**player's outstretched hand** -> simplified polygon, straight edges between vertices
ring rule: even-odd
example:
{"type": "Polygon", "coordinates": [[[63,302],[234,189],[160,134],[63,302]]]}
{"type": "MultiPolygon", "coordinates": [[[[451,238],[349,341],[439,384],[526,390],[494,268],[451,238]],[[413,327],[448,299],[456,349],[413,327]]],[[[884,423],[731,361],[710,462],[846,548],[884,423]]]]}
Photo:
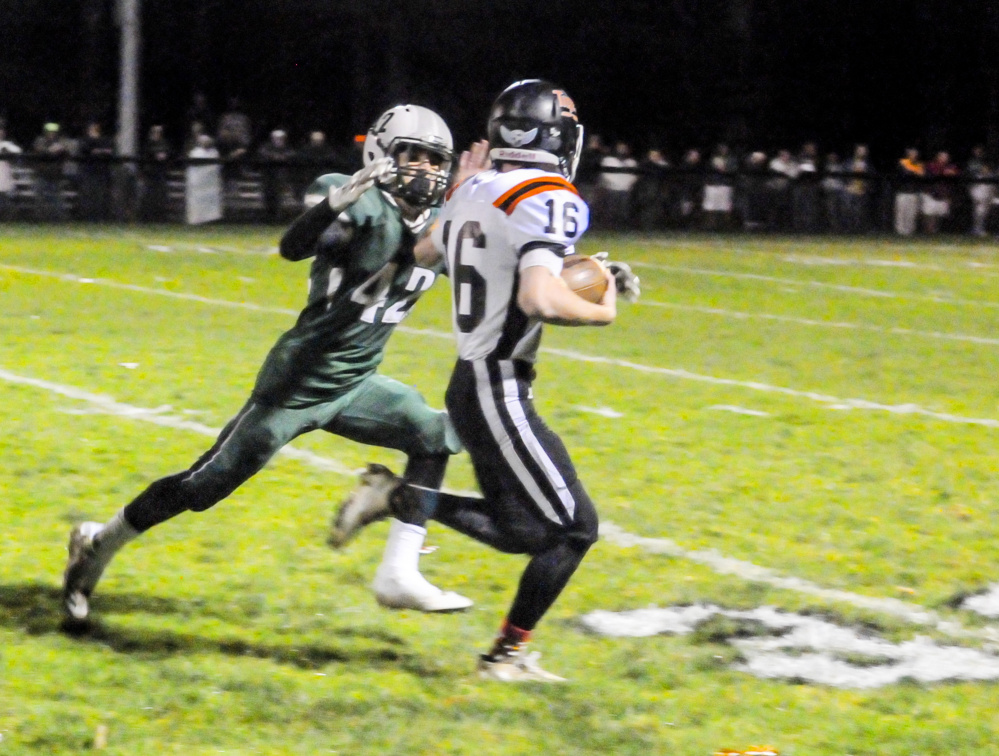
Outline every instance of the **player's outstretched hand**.
{"type": "Polygon", "coordinates": [[[456,183],[460,183],[474,175],[491,167],[491,161],[489,157],[489,140],[481,140],[472,144],[469,149],[462,152],[459,159],[459,166],[456,178],[456,183]]]}
{"type": "Polygon", "coordinates": [[[613,276],[616,290],[628,302],[636,302],[640,296],[640,278],[632,272],[630,265],[626,263],[607,260],[609,253],[603,251],[593,255],[613,276]]]}
{"type": "Polygon", "coordinates": [[[386,157],[374,161],[351,176],[346,183],[338,187],[331,187],[328,199],[330,207],[334,212],[339,213],[357,201],[361,195],[377,183],[393,174],[395,166],[391,158],[386,157]]]}

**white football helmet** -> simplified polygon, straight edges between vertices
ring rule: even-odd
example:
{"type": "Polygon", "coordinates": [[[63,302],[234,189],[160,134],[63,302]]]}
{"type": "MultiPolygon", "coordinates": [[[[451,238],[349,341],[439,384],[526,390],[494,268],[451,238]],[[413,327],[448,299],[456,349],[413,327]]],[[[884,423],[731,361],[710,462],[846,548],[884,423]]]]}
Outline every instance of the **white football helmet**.
{"type": "Polygon", "coordinates": [[[385,111],[368,131],[363,148],[363,161],[365,166],[383,157],[391,158],[396,168],[394,174],[381,182],[381,186],[392,195],[420,208],[441,204],[447,188],[454,156],[452,135],[444,120],[436,113],[422,106],[400,105],[385,111]],[[418,151],[424,153],[431,165],[430,171],[410,164],[418,151]]]}

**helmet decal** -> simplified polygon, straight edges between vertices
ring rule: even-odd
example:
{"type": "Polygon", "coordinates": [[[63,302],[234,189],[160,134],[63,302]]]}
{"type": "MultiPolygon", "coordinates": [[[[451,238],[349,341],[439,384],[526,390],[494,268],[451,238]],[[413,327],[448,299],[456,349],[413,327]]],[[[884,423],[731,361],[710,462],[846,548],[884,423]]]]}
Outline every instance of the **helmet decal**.
{"type": "Polygon", "coordinates": [[[557,102],[560,108],[561,116],[570,118],[578,123],[578,117],[573,99],[563,90],[554,88],[553,92],[557,98],[557,102]]]}
{"type": "Polygon", "coordinates": [[[376,142],[383,152],[387,153],[390,145],[382,141],[381,135],[387,131],[388,124],[393,118],[395,114],[394,110],[389,110],[380,118],[378,122],[371,127],[370,134],[375,137],[376,142]]]}
{"type": "Polygon", "coordinates": [[[517,129],[509,129],[501,124],[499,129],[500,134],[505,142],[514,147],[519,147],[533,141],[538,134],[538,128],[533,128],[528,131],[517,129]]]}

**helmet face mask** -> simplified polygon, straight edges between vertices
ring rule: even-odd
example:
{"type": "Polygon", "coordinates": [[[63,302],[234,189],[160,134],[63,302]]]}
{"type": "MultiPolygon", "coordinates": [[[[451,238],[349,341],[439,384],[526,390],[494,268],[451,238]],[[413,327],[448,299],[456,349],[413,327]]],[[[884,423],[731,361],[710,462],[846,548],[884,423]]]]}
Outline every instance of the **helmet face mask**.
{"type": "Polygon", "coordinates": [[[391,155],[396,167],[394,175],[384,187],[394,196],[412,205],[423,207],[439,204],[446,191],[449,180],[452,161],[452,155],[439,147],[425,142],[406,139],[397,139],[392,144],[391,155]]]}
{"type": "Polygon", "coordinates": [[[452,135],[441,117],[429,109],[412,105],[401,105],[390,109],[381,115],[367,133],[363,149],[364,166],[385,157],[392,158],[395,169],[391,176],[380,183],[381,187],[390,194],[412,206],[421,208],[439,205],[446,191],[454,156],[452,135]]]}
{"type": "Polygon", "coordinates": [[[491,147],[490,156],[496,162],[519,162],[550,166],[571,181],[574,177],[582,147],[583,127],[579,122],[574,102],[567,93],[548,81],[533,79],[516,82],[505,89],[494,102],[488,124],[488,136],[491,147]]]}

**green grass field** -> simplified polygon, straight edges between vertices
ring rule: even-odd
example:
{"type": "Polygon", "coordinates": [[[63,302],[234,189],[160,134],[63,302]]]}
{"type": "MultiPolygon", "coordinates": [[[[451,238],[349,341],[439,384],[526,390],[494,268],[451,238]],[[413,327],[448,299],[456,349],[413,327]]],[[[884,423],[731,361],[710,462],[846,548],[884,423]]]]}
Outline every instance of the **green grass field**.
{"type": "MultiPolygon", "coordinates": [[[[369,589],[388,525],[375,524],[341,553],[324,546],[328,518],[368,460],[400,467],[400,456],[321,434],[306,435],[233,496],[205,514],[185,514],[149,533],[119,554],[96,593],[91,631],[76,636],[60,629],[59,589],[69,528],[80,519],[105,520],[156,478],[188,467],[246,398],[262,358],[304,303],[307,263],[289,264],[274,253],[281,229],[57,228],[5,227],[0,239],[0,754],[75,754],[98,748],[109,754],[623,754],[695,756],[765,744],[798,756],[998,753],[995,698],[999,676],[999,625],[961,603],[999,580],[999,247],[966,243],[687,237],[592,237],[579,251],[609,250],[642,275],[643,303],[619,306],[619,322],[607,329],[547,329],[535,390],[538,409],[565,441],[601,513],[604,534],[534,637],[546,668],[570,678],[569,684],[512,686],[478,680],[473,668],[507,608],[523,563],[434,525],[421,566],[428,579],[477,601],[467,613],[439,616],[379,609],[369,589]],[[636,620],[701,605],[717,608],[683,632],[644,631],[636,620]],[[763,606],[824,628],[799,642],[757,618],[763,606]],[[607,619],[624,623],[624,634],[609,634],[607,619]]],[[[391,341],[383,372],[416,386],[438,407],[454,356],[446,282],[429,292],[391,341]]],[[[475,485],[466,459],[458,456],[448,471],[447,487],[466,491],[475,485]]]]}

